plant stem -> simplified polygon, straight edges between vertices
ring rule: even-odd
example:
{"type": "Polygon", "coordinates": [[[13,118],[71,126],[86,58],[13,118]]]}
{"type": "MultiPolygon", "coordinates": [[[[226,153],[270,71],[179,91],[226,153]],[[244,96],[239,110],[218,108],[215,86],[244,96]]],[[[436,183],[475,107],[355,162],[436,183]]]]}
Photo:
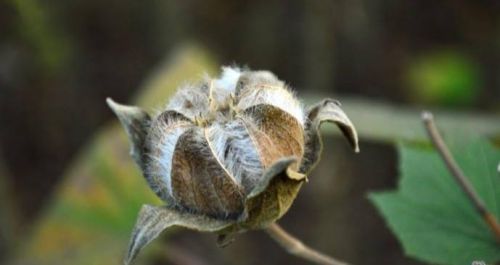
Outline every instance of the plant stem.
{"type": "Polygon", "coordinates": [[[500,242],[500,227],[494,215],[488,211],[484,203],[478,195],[469,181],[454,159],[443,140],[436,126],[432,113],[428,112],[422,112],[422,119],[429,137],[441,156],[450,172],[473,204],[476,210],[483,218],[486,223],[495,235],[496,239],[500,242]]]}
{"type": "Polygon", "coordinates": [[[333,258],[319,252],[307,246],[298,239],[291,235],[276,223],[272,223],[269,227],[266,228],[266,232],[281,246],[291,254],[302,258],[308,260],[317,264],[328,265],[348,265],[348,264],[337,260],[333,258]]]}

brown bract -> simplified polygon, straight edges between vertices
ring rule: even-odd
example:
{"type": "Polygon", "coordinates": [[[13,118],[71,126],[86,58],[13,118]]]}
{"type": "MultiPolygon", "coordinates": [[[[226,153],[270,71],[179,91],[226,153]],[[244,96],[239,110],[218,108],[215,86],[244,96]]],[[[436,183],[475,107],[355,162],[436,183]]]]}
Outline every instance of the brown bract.
{"type": "Polygon", "coordinates": [[[132,143],[132,156],[141,169],[152,190],[166,203],[162,207],[145,205],[139,215],[124,263],[128,265],[141,249],[159,235],[161,231],[171,226],[180,226],[201,231],[216,232],[220,235],[218,244],[225,245],[238,233],[251,229],[265,228],[283,216],[288,210],[309,173],[319,160],[322,144],[319,132],[320,125],[326,121],[336,123],[354,148],[358,151],[358,141],[356,131],[336,100],[327,99],[304,111],[301,104],[285,85],[271,73],[266,71],[245,71],[235,68],[223,68],[223,75],[217,79],[207,79],[199,84],[182,87],[159,114],[153,117],[145,111],[137,107],[120,105],[108,98],[108,104],[117,115],[125,129],[132,143]]]}

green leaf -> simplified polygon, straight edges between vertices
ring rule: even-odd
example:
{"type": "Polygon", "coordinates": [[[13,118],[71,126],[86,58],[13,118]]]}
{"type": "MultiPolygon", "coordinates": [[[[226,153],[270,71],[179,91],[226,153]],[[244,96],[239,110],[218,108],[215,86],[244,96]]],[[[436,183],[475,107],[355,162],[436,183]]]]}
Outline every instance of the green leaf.
{"type": "MultiPolygon", "coordinates": [[[[431,263],[446,264],[470,264],[474,261],[496,262],[500,260],[500,245],[496,240],[494,235],[482,218],[475,210],[471,202],[452,177],[446,168],[444,163],[434,150],[422,145],[403,144],[399,146],[401,178],[398,191],[371,194],[370,198],[375,204],[386,220],[389,226],[401,242],[408,255],[431,263]]],[[[500,177],[497,168],[500,157],[500,150],[495,149],[487,140],[465,136],[459,137],[455,136],[447,142],[451,152],[490,212],[500,219],[500,177]]]]}

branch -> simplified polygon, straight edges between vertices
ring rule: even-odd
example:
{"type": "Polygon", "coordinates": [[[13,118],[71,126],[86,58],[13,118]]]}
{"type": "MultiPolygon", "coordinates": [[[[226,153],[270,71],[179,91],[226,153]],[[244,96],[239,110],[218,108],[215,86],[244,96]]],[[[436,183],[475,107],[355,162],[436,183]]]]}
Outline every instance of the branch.
{"type": "Polygon", "coordinates": [[[448,169],[454,178],[473,204],[476,210],[483,218],[494,234],[498,241],[500,241],[500,226],[492,213],[488,212],[484,203],[478,195],[469,181],[454,159],[443,140],[436,127],[432,113],[428,112],[422,112],[422,119],[429,137],[437,150],[438,150],[448,169]]]}
{"type": "MultiPolygon", "coordinates": [[[[421,121],[418,117],[420,110],[409,107],[397,106],[381,101],[360,99],[355,97],[350,97],[339,95],[338,98],[342,103],[342,108],[356,128],[358,135],[361,139],[391,144],[399,142],[400,140],[414,142],[428,142],[428,137],[422,127],[421,121]]],[[[439,117],[439,127],[445,131],[464,130],[463,123],[467,124],[470,129],[474,134],[483,136],[496,137],[500,135],[500,124],[496,115],[473,112],[457,111],[450,111],[435,109],[434,114],[439,117]]],[[[321,130],[324,136],[339,135],[342,133],[333,126],[323,126],[321,130]]],[[[306,103],[313,104],[320,97],[305,94],[304,99],[306,103]]]]}
{"type": "Polygon", "coordinates": [[[310,248],[304,244],[298,239],[291,235],[278,225],[278,224],[274,223],[267,228],[266,227],[266,232],[281,246],[291,254],[302,258],[317,264],[328,265],[349,265],[346,263],[342,262],[335,259],[310,248]]]}

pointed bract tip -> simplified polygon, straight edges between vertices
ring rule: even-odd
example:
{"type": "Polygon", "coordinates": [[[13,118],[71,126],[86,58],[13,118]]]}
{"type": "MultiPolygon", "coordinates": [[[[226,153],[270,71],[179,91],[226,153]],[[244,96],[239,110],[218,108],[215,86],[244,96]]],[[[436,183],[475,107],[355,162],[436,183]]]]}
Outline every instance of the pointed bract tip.
{"type": "Polygon", "coordinates": [[[358,144],[356,142],[356,146],[354,148],[354,152],[356,153],[360,153],[360,149],[358,144]]]}
{"type": "Polygon", "coordinates": [[[306,175],[298,172],[294,170],[289,167],[288,167],[286,171],[287,174],[290,179],[301,181],[300,180],[306,179],[306,175]]]}
{"type": "Polygon", "coordinates": [[[116,102],[112,98],[108,97],[107,96],[106,101],[107,104],[116,115],[123,118],[129,118],[129,116],[131,116],[135,118],[140,117],[145,113],[143,110],[135,106],[124,105],[116,102]]]}
{"type": "Polygon", "coordinates": [[[262,181],[255,187],[253,189],[247,197],[248,200],[255,197],[261,193],[266,189],[270,182],[274,177],[279,175],[284,172],[292,179],[298,180],[306,178],[306,176],[298,172],[292,172],[292,176],[288,175],[291,171],[289,168],[292,164],[297,162],[297,157],[286,157],[278,160],[273,163],[269,168],[265,170],[262,177],[262,181]]]}
{"type": "Polygon", "coordinates": [[[111,97],[107,97],[106,100],[107,105],[114,111],[116,108],[120,106],[120,104],[116,103],[111,97]]]}

